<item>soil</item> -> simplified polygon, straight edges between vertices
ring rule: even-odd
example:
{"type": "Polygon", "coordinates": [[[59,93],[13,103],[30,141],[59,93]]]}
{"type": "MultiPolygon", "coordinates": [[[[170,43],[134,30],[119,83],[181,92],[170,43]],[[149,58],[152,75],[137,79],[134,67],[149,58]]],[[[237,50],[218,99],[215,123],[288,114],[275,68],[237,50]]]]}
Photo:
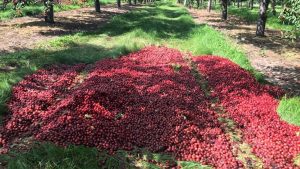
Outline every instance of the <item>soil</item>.
{"type": "Polygon", "coordinates": [[[90,31],[94,31],[98,29],[113,16],[119,14],[124,13],[128,11],[133,8],[125,5],[120,9],[111,5],[101,6],[101,13],[95,12],[94,8],[83,8],[75,10],[54,13],[55,17],[55,23],[51,24],[45,23],[42,15],[30,17],[26,17],[16,18],[8,21],[0,22],[0,54],[13,52],[26,49],[31,49],[35,47],[39,42],[47,40],[63,35],[73,34],[77,32],[90,31]]]}
{"type": "Polygon", "coordinates": [[[288,40],[282,38],[281,31],[268,29],[266,31],[266,37],[259,37],[255,36],[256,27],[256,23],[250,23],[238,17],[230,16],[226,22],[221,19],[221,14],[215,11],[208,12],[207,10],[201,9],[189,9],[189,11],[197,23],[202,24],[207,24],[222,32],[226,35],[228,35],[233,42],[238,44],[247,55],[253,67],[264,75],[266,80],[271,83],[280,86],[288,91],[292,95],[296,95],[300,96],[300,42],[299,38],[296,42],[292,43],[288,40]]]}

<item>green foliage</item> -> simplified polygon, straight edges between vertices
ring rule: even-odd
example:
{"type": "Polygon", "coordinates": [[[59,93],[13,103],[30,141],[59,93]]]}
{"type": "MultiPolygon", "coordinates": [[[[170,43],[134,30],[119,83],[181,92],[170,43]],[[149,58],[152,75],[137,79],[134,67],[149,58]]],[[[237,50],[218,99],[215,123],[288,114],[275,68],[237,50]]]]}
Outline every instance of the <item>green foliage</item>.
{"type": "Polygon", "coordinates": [[[298,96],[299,97],[294,97],[290,98],[284,97],[283,98],[280,102],[278,109],[279,110],[277,110],[282,120],[286,121],[291,124],[293,124],[299,126],[300,126],[300,97],[298,96]]]}
{"type": "Polygon", "coordinates": [[[300,32],[300,0],[285,0],[285,6],[280,15],[280,19],[283,21],[290,23],[295,26],[293,27],[294,28],[286,33],[288,38],[295,39],[299,36],[300,32]]]}

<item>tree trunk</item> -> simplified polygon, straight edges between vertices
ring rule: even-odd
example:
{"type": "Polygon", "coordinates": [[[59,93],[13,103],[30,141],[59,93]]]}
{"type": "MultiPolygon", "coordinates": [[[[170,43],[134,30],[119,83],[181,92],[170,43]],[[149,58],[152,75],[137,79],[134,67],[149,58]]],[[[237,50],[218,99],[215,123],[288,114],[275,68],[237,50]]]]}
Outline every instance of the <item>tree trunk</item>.
{"type": "Polygon", "coordinates": [[[121,8],[121,0],[117,0],[117,7],[120,8],[121,8]]]}
{"type": "Polygon", "coordinates": [[[45,22],[50,23],[54,23],[54,15],[53,4],[53,0],[44,0],[45,10],[45,17],[44,15],[45,22]]]}
{"type": "Polygon", "coordinates": [[[184,4],[182,5],[187,6],[188,4],[188,0],[184,0],[184,4]]]}
{"type": "Polygon", "coordinates": [[[134,5],[137,5],[137,0],[134,0],[134,5]]]}
{"type": "Polygon", "coordinates": [[[257,26],[256,33],[257,36],[264,36],[265,31],[265,27],[267,20],[267,14],[268,6],[270,2],[270,0],[260,0],[260,5],[259,18],[257,22],[257,26]]]}
{"type": "Polygon", "coordinates": [[[254,0],[250,0],[249,3],[249,7],[252,11],[253,10],[253,6],[254,0]]]}
{"type": "Polygon", "coordinates": [[[198,9],[200,6],[200,0],[196,0],[197,6],[198,9]]]}
{"type": "Polygon", "coordinates": [[[222,12],[222,18],[223,20],[227,20],[227,4],[228,4],[227,0],[221,0],[222,12]]]}
{"type": "Polygon", "coordinates": [[[240,8],[240,0],[237,0],[237,7],[240,8]]]}
{"type": "Polygon", "coordinates": [[[272,0],[272,13],[275,17],[276,15],[277,12],[276,11],[276,0],[272,0]]]}
{"type": "Polygon", "coordinates": [[[100,8],[100,1],[99,0],[95,0],[95,8],[96,12],[100,12],[101,11],[100,8]]]}
{"type": "Polygon", "coordinates": [[[207,9],[209,13],[211,11],[212,1],[213,0],[208,0],[208,6],[207,9]]]}
{"type": "Polygon", "coordinates": [[[128,3],[131,7],[132,3],[131,0],[128,0],[128,3]]]}

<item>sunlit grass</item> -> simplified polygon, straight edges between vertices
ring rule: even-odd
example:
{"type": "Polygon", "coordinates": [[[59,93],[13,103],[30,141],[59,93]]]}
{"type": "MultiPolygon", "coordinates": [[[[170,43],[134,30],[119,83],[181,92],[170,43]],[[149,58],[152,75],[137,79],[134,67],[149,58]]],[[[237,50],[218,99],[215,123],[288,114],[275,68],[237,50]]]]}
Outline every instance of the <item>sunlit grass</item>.
{"type": "Polygon", "coordinates": [[[291,124],[293,124],[299,126],[300,126],[300,96],[295,97],[289,98],[285,97],[281,100],[277,110],[282,120],[283,120],[291,124]]]}

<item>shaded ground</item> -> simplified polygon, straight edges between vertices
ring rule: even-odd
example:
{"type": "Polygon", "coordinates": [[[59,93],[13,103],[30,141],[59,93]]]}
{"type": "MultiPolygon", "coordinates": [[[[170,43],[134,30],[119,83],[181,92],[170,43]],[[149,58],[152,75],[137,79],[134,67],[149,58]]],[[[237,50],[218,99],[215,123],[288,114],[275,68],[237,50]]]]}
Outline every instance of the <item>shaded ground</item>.
{"type": "Polygon", "coordinates": [[[7,53],[25,49],[31,49],[35,47],[38,42],[56,37],[63,35],[72,34],[77,32],[90,31],[96,30],[100,27],[109,19],[114,15],[126,12],[131,8],[125,5],[121,10],[111,5],[107,6],[102,6],[102,12],[100,13],[95,12],[94,8],[84,8],[76,10],[67,11],[55,13],[55,24],[49,24],[45,23],[42,16],[17,18],[9,21],[4,22],[0,22],[0,53],[7,53]]]}
{"type": "Polygon", "coordinates": [[[265,75],[267,81],[279,85],[284,88],[289,90],[294,95],[300,95],[300,44],[299,39],[296,43],[291,43],[287,40],[281,38],[281,32],[274,30],[267,30],[266,35],[268,37],[255,37],[255,31],[256,27],[255,23],[249,23],[239,18],[233,16],[229,16],[228,21],[225,22],[221,20],[220,14],[214,11],[210,13],[205,10],[201,10],[191,9],[189,11],[194,18],[197,23],[207,24],[216,28],[221,31],[225,34],[230,36],[235,42],[239,44],[246,53],[253,67],[265,75]]]}

